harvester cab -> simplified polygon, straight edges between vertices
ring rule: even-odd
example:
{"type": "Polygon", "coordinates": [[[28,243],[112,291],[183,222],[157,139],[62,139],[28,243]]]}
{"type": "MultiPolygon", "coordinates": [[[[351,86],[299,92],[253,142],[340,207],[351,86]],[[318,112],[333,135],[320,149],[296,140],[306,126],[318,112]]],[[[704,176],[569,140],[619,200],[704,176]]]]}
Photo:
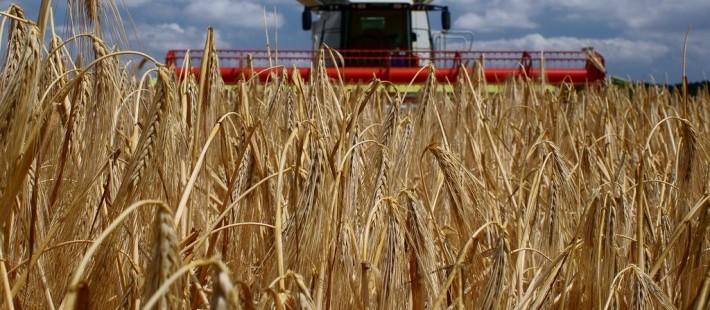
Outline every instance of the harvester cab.
{"type": "Polygon", "coordinates": [[[313,4],[314,1],[300,1],[304,6],[302,25],[304,30],[312,30],[313,51],[327,46],[343,52],[348,62],[344,65],[353,67],[386,66],[388,60],[392,66],[420,67],[420,56],[428,56],[433,49],[432,33],[430,28],[429,11],[441,11],[441,29],[447,32],[450,28],[450,13],[447,6],[433,5],[421,2],[414,3],[410,1],[366,2],[353,1],[346,3],[313,4]],[[314,24],[311,12],[318,12],[318,18],[314,24]]]}
{"type": "MultiPolygon", "coordinates": [[[[435,69],[433,73],[439,82],[454,81],[463,69],[470,75],[475,67],[480,68],[479,76],[490,84],[503,83],[513,77],[521,77],[553,84],[571,83],[576,85],[593,83],[605,78],[606,72],[604,58],[590,47],[572,51],[496,50],[475,50],[467,44],[446,44],[451,25],[451,14],[447,6],[431,4],[431,0],[391,0],[387,1],[333,0],[297,0],[304,7],[301,24],[303,29],[311,32],[312,48],[308,50],[238,50],[232,49],[217,50],[224,81],[229,85],[254,76],[265,82],[272,74],[286,71],[290,77],[295,69],[302,79],[309,80],[314,61],[322,48],[334,49],[341,57],[327,60],[325,71],[329,77],[353,84],[368,82],[374,77],[396,84],[423,83],[426,79],[426,74],[421,74],[421,67],[433,63],[435,69]],[[439,14],[440,30],[436,31],[431,28],[430,16],[439,14]]],[[[185,73],[179,66],[188,54],[188,50],[169,50],[165,62],[173,66],[179,74],[185,73]]],[[[201,58],[202,50],[191,50],[190,55],[193,60],[201,58]]],[[[193,66],[192,73],[198,76],[200,69],[193,66]]]]}
{"type": "Polygon", "coordinates": [[[443,6],[420,3],[414,3],[410,1],[366,2],[352,1],[348,3],[313,4],[304,0],[300,0],[304,4],[302,25],[304,30],[312,30],[313,49],[319,49],[325,45],[340,50],[432,50],[432,37],[429,25],[429,17],[427,13],[431,11],[441,11],[442,30],[447,31],[451,26],[451,14],[447,6],[443,6]],[[313,23],[312,11],[318,12],[318,19],[313,23]]]}

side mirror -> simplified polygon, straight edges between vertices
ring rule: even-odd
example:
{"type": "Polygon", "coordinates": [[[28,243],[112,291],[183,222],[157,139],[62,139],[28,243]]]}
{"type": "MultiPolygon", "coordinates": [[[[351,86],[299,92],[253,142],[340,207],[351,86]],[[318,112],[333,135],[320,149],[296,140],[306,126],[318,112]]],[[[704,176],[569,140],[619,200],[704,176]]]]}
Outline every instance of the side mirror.
{"type": "Polygon", "coordinates": [[[303,30],[311,30],[312,24],[312,16],[311,11],[308,7],[304,7],[304,10],[302,14],[302,26],[303,30]]]}
{"type": "Polygon", "coordinates": [[[441,15],[442,23],[442,30],[446,31],[451,29],[451,15],[449,10],[448,12],[448,9],[442,11],[442,17],[441,15]]]}

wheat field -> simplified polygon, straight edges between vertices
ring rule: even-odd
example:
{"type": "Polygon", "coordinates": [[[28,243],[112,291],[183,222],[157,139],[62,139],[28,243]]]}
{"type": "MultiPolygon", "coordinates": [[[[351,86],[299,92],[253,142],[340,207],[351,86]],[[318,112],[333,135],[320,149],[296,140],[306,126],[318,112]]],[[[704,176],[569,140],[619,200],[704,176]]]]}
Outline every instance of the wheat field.
{"type": "MultiPolygon", "coordinates": [[[[596,85],[580,90],[565,86],[543,92],[537,82],[513,80],[494,93],[485,92],[475,74],[452,81],[452,93],[430,78],[408,105],[403,94],[384,91],[387,81],[376,81],[353,88],[325,78],[322,55],[309,82],[275,73],[266,85],[252,79],[226,89],[221,80],[214,44],[208,35],[200,79],[179,77],[155,60],[146,57],[149,70],[140,76],[123,58],[127,53],[109,46],[98,32],[63,39],[54,34],[52,20],[30,20],[18,6],[4,11],[4,60],[0,80],[0,308],[13,309],[635,309],[708,309],[710,282],[710,95],[706,89],[692,98],[664,87],[596,85]]],[[[98,23],[94,6],[98,1],[83,1],[86,20],[98,23]]]]}

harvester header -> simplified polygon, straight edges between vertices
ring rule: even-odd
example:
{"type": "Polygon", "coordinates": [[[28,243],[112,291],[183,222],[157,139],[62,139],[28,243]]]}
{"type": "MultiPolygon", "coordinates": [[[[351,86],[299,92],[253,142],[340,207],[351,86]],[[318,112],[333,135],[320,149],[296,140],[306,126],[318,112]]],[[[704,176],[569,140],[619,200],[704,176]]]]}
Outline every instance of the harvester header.
{"type": "MultiPolygon", "coordinates": [[[[606,75],[605,62],[603,56],[591,48],[572,51],[494,50],[474,50],[470,32],[451,30],[451,16],[448,6],[434,5],[429,1],[335,1],[298,0],[304,7],[302,18],[302,28],[311,32],[312,47],[308,50],[280,50],[276,51],[224,49],[218,51],[223,78],[228,85],[256,75],[265,82],[272,72],[288,71],[289,75],[295,70],[305,80],[309,80],[314,62],[317,58],[317,51],[325,47],[333,49],[343,56],[326,62],[326,72],[330,78],[341,79],[347,83],[364,83],[375,77],[397,84],[420,83],[426,80],[426,74],[417,74],[423,66],[434,64],[436,79],[442,82],[453,81],[464,70],[470,74],[476,65],[482,69],[482,77],[490,84],[502,83],[513,77],[522,77],[554,84],[568,83],[577,84],[589,84],[604,79],[606,75]],[[440,30],[431,30],[430,12],[440,12],[440,30]]],[[[174,66],[178,73],[184,73],[180,65],[188,54],[188,50],[169,50],[166,57],[166,64],[174,66]]],[[[193,50],[189,52],[192,59],[199,59],[203,51],[193,50]]],[[[192,70],[192,74],[199,75],[198,63],[192,70]]]]}

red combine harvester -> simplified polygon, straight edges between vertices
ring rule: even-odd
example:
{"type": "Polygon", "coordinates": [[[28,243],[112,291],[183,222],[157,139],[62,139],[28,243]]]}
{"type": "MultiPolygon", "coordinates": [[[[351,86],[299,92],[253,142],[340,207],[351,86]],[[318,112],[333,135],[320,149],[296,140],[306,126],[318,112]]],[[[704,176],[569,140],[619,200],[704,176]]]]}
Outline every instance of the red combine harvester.
{"type": "MultiPolygon", "coordinates": [[[[218,50],[222,77],[227,84],[233,84],[256,75],[263,81],[268,80],[272,72],[288,71],[289,77],[295,69],[305,81],[309,80],[317,52],[323,45],[332,48],[342,55],[334,60],[326,53],[326,71],[329,78],[340,79],[347,83],[359,83],[368,82],[374,77],[396,84],[421,83],[426,80],[426,74],[417,74],[422,67],[432,63],[436,69],[435,76],[440,82],[454,81],[462,69],[471,72],[476,61],[482,62],[483,72],[486,82],[492,84],[503,83],[511,77],[523,76],[535,80],[543,79],[550,84],[570,83],[575,84],[589,84],[604,79],[606,74],[604,58],[597,52],[590,48],[574,51],[488,51],[470,49],[470,33],[450,31],[451,17],[448,7],[430,4],[431,0],[411,1],[356,1],[298,0],[304,7],[302,23],[303,30],[312,30],[313,49],[309,50],[218,50]],[[441,12],[441,32],[431,31],[428,13],[433,11],[441,12]],[[446,49],[447,41],[455,40],[462,48],[455,50],[446,49]],[[312,12],[316,12],[318,18],[313,22],[312,12]]],[[[166,57],[166,64],[174,66],[178,74],[184,73],[180,66],[189,52],[192,60],[201,59],[202,50],[169,50],[166,57]]],[[[199,66],[194,66],[191,73],[199,75],[199,66]]]]}

